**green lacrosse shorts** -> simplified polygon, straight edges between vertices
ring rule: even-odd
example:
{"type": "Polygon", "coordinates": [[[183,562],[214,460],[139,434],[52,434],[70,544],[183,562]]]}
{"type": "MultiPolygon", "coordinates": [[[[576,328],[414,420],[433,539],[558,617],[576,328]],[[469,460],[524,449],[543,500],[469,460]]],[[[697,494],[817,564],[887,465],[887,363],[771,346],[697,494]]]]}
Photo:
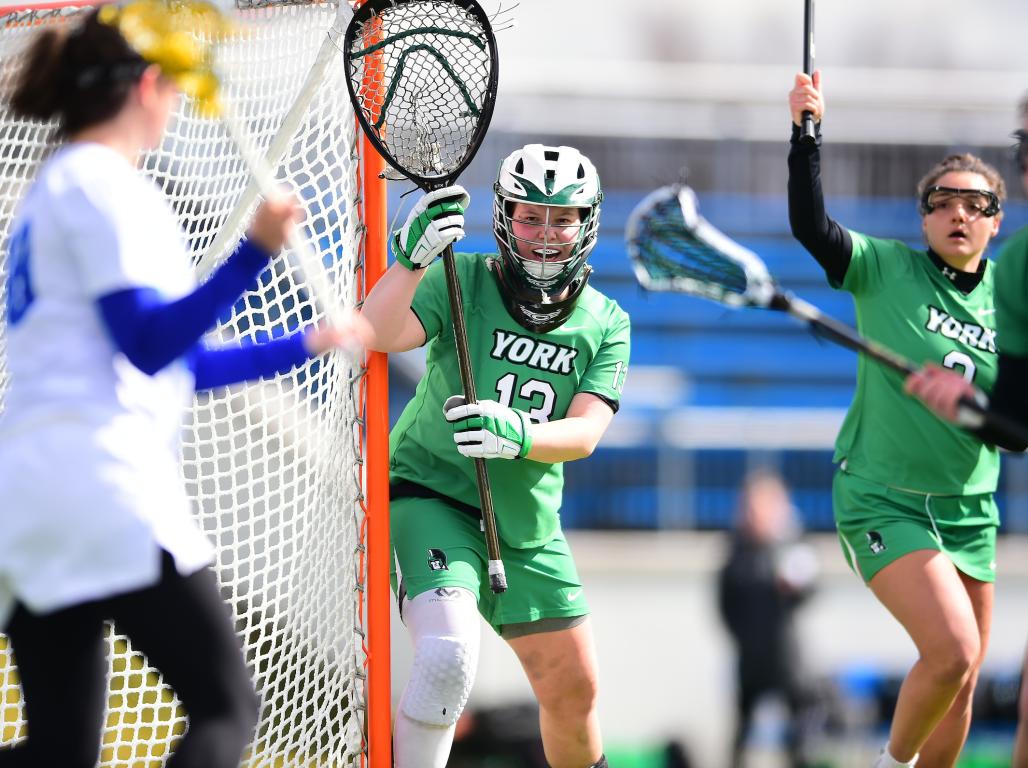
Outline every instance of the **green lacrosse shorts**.
{"type": "Polygon", "coordinates": [[[498,634],[504,625],[581,616],[590,612],[569,546],[562,532],[549,542],[539,547],[518,550],[500,543],[508,590],[498,595],[492,593],[489,585],[487,552],[480,519],[449,505],[442,499],[406,497],[392,500],[390,514],[391,540],[408,598],[441,587],[464,587],[477,596],[479,612],[498,634]]]}
{"type": "Polygon", "coordinates": [[[886,565],[913,551],[926,549],[940,551],[949,557],[959,570],[974,579],[985,582],[995,582],[996,535],[999,522],[999,512],[992,494],[957,496],[935,496],[897,489],[860,478],[840,469],[833,480],[833,506],[836,525],[844,554],[851,568],[867,583],[886,565]]]}

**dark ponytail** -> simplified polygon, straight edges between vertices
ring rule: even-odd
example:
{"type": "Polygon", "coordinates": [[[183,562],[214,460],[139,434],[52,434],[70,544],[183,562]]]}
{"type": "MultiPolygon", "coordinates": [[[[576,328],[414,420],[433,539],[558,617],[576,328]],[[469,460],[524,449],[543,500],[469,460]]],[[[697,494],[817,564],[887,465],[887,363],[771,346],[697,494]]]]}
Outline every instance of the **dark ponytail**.
{"type": "Polygon", "coordinates": [[[122,109],[132,88],[146,67],[146,63],[128,44],[116,28],[98,20],[98,10],[92,10],[79,25],[70,28],[51,28],[40,31],[28,48],[9,99],[10,107],[17,116],[44,121],[57,118],[59,135],[64,137],[110,119],[122,109]]]}
{"type": "Polygon", "coordinates": [[[60,28],[51,28],[40,31],[33,40],[27,51],[21,64],[16,83],[9,99],[11,109],[17,116],[47,121],[52,118],[58,110],[58,94],[57,83],[67,30],[60,28]]]}

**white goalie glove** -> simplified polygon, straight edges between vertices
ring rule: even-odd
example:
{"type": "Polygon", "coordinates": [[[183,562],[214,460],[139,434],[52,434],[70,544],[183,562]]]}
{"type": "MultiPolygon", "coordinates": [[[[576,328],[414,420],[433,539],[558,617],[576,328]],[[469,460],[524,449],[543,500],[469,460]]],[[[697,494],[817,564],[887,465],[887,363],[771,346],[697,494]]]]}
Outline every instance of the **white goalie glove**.
{"type": "Polygon", "coordinates": [[[473,404],[467,404],[463,395],[453,395],[446,400],[443,407],[445,418],[453,426],[456,448],[464,457],[490,459],[498,458],[513,459],[525,457],[530,452],[532,441],[529,429],[530,421],[525,413],[505,406],[496,401],[486,400],[473,404]]]}
{"type": "Polygon", "coordinates": [[[470,201],[470,196],[460,185],[442,188],[426,194],[415,204],[402,228],[393,234],[393,251],[398,262],[408,269],[416,270],[425,268],[449,246],[464,237],[464,213],[470,201]]]}

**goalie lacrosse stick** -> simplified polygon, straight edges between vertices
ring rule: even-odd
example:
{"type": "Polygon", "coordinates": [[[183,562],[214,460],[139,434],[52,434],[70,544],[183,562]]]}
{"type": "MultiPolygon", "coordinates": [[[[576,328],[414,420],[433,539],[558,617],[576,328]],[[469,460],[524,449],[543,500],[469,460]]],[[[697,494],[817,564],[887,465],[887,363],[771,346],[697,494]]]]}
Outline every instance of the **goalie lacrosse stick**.
{"type": "MultiPolygon", "coordinates": [[[[495,38],[487,15],[475,0],[369,0],[358,9],[347,28],[343,46],[347,85],[359,122],[374,147],[391,166],[426,191],[450,186],[473,158],[485,136],[494,105],[498,74],[495,38]]],[[[464,318],[462,299],[452,248],[446,247],[443,258],[461,380],[467,403],[477,402],[464,318]]],[[[485,460],[478,457],[475,463],[489,562],[490,587],[495,594],[506,590],[506,579],[500,553],[491,491],[485,460]]]]}
{"type": "MultiPolygon", "coordinates": [[[[684,293],[718,302],[733,308],[756,307],[784,312],[808,326],[813,333],[841,346],[864,355],[907,377],[919,370],[911,361],[879,343],[863,337],[853,328],[823,313],[815,306],[779,288],[758,255],[740,245],[718,230],[699,214],[695,193],[685,185],[661,187],[641,201],[630,214],[626,230],[626,245],[638,282],[648,290],[684,293]]],[[[1012,442],[1028,443],[1028,432],[1017,424],[972,399],[961,398],[960,406],[964,418],[975,427],[986,425],[1012,442]]]]}

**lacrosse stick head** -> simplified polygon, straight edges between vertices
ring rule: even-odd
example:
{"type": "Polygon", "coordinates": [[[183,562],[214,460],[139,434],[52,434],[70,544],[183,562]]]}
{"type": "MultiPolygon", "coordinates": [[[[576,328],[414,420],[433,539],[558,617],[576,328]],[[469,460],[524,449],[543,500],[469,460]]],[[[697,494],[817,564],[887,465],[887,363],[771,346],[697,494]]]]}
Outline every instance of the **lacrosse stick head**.
{"type": "Polygon", "coordinates": [[[348,91],[361,126],[376,149],[389,164],[426,190],[450,185],[473,158],[486,133],[495,100],[498,72],[496,45],[489,18],[475,0],[369,0],[356,11],[347,28],[343,48],[348,91]]]}
{"type": "Polygon", "coordinates": [[[98,11],[98,20],[117,29],[144,61],[159,66],[163,75],[174,81],[182,92],[193,99],[201,113],[213,117],[220,113],[219,81],[213,70],[214,45],[233,32],[233,26],[221,7],[205,0],[129,0],[125,2],[103,5],[98,11]]]}
{"type": "Polygon", "coordinates": [[[648,290],[687,293],[735,307],[750,306],[769,307],[778,290],[763,261],[755,254],[724,235],[700,215],[695,194],[688,186],[674,185],[660,188],[643,199],[630,214],[626,230],[626,247],[639,283],[648,290]]]}

